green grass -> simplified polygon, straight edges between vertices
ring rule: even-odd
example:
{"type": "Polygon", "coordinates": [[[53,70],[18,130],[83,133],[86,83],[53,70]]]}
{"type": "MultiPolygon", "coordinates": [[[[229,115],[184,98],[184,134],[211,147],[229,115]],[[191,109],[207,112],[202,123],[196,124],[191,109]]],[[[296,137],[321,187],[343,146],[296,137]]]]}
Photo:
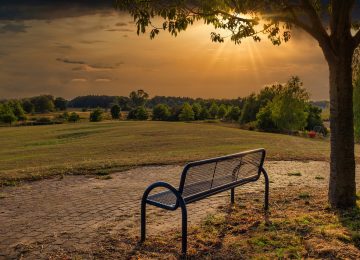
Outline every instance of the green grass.
{"type": "Polygon", "coordinates": [[[242,130],[232,127],[227,127],[222,124],[167,122],[158,122],[107,121],[99,123],[87,123],[21,127],[0,127],[0,181],[10,183],[15,180],[28,179],[38,179],[48,176],[60,174],[95,174],[101,171],[115,171],[136,166],[180,163],[262,147],[267,148],[267,159],[280,160],[327,160],[329,153],[329,141],[283,135],[242,130]]]}

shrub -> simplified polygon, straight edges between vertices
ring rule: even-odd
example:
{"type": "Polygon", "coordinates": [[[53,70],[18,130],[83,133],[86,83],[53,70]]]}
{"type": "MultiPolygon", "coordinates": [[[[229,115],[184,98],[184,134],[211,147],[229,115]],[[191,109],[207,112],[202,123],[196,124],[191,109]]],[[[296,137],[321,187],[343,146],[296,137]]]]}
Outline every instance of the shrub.
{"type": "Polygon", "coordinates": [[[90,113],[90,122],[99,122],[103,120],[103,111],[99,108],[96,109],[90,113]]]}
{"type": "Polygon", "coordinates": [[[133,120],[147,120],[149,116],[147,111],[145,107],[141,106],[131,110],[128,115],[128,119],[133,120]]]}
{"type": "Polygon", "coordinates": [[[164,104],[157,104],[153,109],[153,115],[152,119],[155,120],[161,120],[163,121],[168,120],[171,114],[168,106],[164,104]]]}
{"type": "Polygon", "coordinates": [[[67,120],[70,122],[75,122],[73,123],[80,121],[80,117],[77,113],[73,112],[69,115],[67,120]]]}
{"type": "Polygon", "coordinates": [[[111,113],[112,119],[120,119],[120,115],[121,109],[119,105],[118,104],[114,104],[111,108],[111,113]]]}
{"type": "Polygon", "coordinates": [[[192,110],[192,106],[190,104],[186,102],[183,106],[179,115],[179,120],[182,121],[191,121],[195,119],[194,116],[194,111],[192,110]]]}

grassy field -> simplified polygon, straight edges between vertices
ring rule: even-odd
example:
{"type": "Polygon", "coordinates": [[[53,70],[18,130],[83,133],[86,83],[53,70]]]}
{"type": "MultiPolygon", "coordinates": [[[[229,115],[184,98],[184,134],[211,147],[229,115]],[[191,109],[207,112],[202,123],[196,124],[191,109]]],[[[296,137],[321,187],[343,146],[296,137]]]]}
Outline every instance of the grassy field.
{"type": "Polygon", "coordinates": [[[247,131],[214,123],[144,122],[120,121],[106,121],[99,123],[86,123],[24,127],[6,127],[0,128],[0,180],[2,184],[10,184],[14,181],[27,179],[31,180],[53,175],[70,174],[105,174],[109,172],[142,165],[167,164],[179,163],[242,151],[248,149],[263,147],[268,151],[267,158],[275,160],[327,160],[329,155],[329,140],[313,139],[276,134],[247,131]]]}

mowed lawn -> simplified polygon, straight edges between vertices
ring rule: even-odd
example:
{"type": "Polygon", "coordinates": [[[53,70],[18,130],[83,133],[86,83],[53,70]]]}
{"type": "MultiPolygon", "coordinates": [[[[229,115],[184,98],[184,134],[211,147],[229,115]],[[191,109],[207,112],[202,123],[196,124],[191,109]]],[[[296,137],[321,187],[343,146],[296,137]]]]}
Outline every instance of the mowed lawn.
{"type": "Polygon", "coordinates": [[[169,164],[180,163],[262,147],[267,149],[267,158],[274,160],[327,160],[329,156],[329,140],[313,139],[283,135],[241,130],[212,123],[153,122],[149,121],[134,122],[130,121],[106,121],[98,123],[85,123],[41,126],[19,127],[6,127],[0,128],[0,182],[5,183],[22,179],[36,179],[52,175],[63,174],[105,174],[109,172],[142,165],[169,164]]]}

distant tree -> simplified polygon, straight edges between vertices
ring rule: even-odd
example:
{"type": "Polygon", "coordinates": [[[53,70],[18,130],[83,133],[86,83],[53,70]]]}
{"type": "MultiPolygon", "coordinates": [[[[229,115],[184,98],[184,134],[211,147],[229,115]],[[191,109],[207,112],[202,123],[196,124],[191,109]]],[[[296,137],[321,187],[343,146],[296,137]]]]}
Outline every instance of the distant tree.
{"type": "Polygon", "coordinates": [[[12,125],[11,124],[16,121],[17,121],[17,117],[14,114],[12,110],[12,109],[9,104],[5,103],[6,104],[0,104],[0,122],[1,122],[12,125]]]}
{"type": "Polygon", "coordinates": [[[17,120],[21,121],[25,121],[27,118],[25,114],[25,112],[19,100],[13,100],[8,103],[13,113],[17,119],[17,120]]]}
{"type": "Polygon", "coordinates": [[[67,107],[68,101],[65,99],[61,97],[57,97],[54,102],[55,108],[55,109],[59,111],[63,111],[67,109],[67,107]]]}
{"type": "Polygon", "coordinates": [[[139,89],[141,90],[133,91],[131,92],[129,96],[131,103],[133,107],[140,107],[145,106],[146,102],[149,97],[148,93],[147,93],[143,90],[139,89]]]}
{"type": "Polygon", "coordinates": [[[221,119],[224,119],[225,118],[227,113],[227,109],[226,105],[222,104],[219,106],[219,108],[217,117],[221,119]]]}
{"type": "Polygon", "coordinates": [[[280,93],[283,87],[282,84],[274,84],[270,86],[267,86],[263,89],[260,92],[256,97],[257,102],[258,104],[256,105],[260,108],[265,107],[268,103],[269,102],[273,100],[276,95],[280,93]]]}
{"type": "Polygon", "coordinates": [[[158,120],[165,121],[169,119],[170,115],[171,115],[170,110],[168,106],[164,104],[157,104],[153,109],[153,115],[152,119],[154,120],[158,120]]]}
{"type": "Polygon", "coordinates": [[[22,105],[23,109],[26,113],[30,114],[35,112],[35,108],[34,104],[29,100],[31,99],[25,99],[23,100],[22,101],[22,105]]]}
{"type": "Polygon", "coordinates": [[[99,122],[103,120],[103,110],[102,110],[99,108],[98,108],[94,110],[90,113],[90,122],[99,122]]]}
{"type": "Polygon", "coordinates": [[[307,122],[306,103],[308,101],[309,95],[307,91],[302,87],[303,84],[298,77],[292,77],[287,83],[281,93],[276,96],[270,104],[272,115],[272,119],[276,125],[278,129],[283,130],[300,130],[305,128],[307,122]]]}
{"type": "Polygon", "coordinates": [[[147,120],[149,116],[147,111],[145,107],[143,106],[139,106],[129,111],[128,118],[128,119],[133,120],[147,120]]]}
{"type": "Polygon", "coordinates": [[[112,105],[111,109],[111,113],[112,119],[120,119],[120,115],[121,109],[119,105],[117,104],[113,104],[115,105],[112,105]]]}
{"type": "MultiPolygon", "coordinates": [[[[73,122],[74,123],[80,121],[80,117],[76,112],[72,112],[68,117],[67,119],[69,122],[73,122]]],[[[100,119],[99,121],[101,121],[100,119]]]]}
{"type": "Polygon", "coordinates": [[[179,116],[181,112],[182,108],[182,105],[173,105],[175,106],[171,107],[170,112],[171,114],[169,118],[169,121],[179,121],[179,116]]]}
{"type": "Polygon", "coordinates": [[[211,116],[209,112],[209,111],[206,106],[203,106],[200,112],[199,119],[200,120],[205,120],[210,118],[211,116]]]}
{"type": "Polygon", "coordinates": [[[194,114],[194,118],[195,120],[199,120],[200,119],[200,115],[202,108],[201,104],[197,103],[199,102],[194,102],[196,103],[193,103],[192,107],[194,114]]]}
{"type": "Polygon", "coordinates": [[[182,121],[191,121],[195,119],[194,114],[194,112],[191,105],[190,104],[186,102],[183,106],[181,111],[179,115],[179,120],[182,121]]]}
{"type": "Polygon", "coordinates": [[[239,121],[240,115],[241,115],[241,111],[239,107],[237,106],[232,106],[227,115],[227,119],[231,121],[237,121],[235,122],[239,121]]]}
{"type": "Polygon", "coordinates": [[[55,106],[54,105],[54,101],[53,96],[49,95],[40,95],[42,96],[33,97],[31,100],[35,107],[35,112],[41,113],[45,113],[49,112],[54,111],[55,106]]]}
{"type": "Polygon", "coordinates": [[[219,106],[214,102],[213,102],[210,107],[209,109],[210,117],[213,119],[215,119],[217,116],[219,110],[219,106]]]}
{"type": "Polygon", "coordinates": [[[257,99],[255,94],[251,94],[251,95],[246,98],[245,97],[244,106],[241,113],[240,122],[241,124],[245,124],[256,120],[256,115],[259,111],[260,107],[260,105],[257,99]]]}
{"type": "Polygon", "coordinates": [[[260,109],[260,110],[256,116],[256,127],[261,130],[268,131],[273,131],[277,129],[277,127],[273,121],[272,119],[272,115],[271,106],[268,104],[260,109]]]}

